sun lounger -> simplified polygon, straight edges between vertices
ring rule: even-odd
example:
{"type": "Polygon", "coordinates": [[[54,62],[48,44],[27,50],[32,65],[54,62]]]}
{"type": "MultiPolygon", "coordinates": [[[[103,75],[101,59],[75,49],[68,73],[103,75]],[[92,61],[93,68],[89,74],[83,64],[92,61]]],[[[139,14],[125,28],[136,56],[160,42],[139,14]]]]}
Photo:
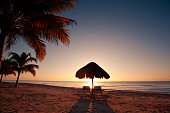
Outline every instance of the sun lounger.
{"type": "Polygon", "coordinates": [[[83,86],[83,91],[84,95],[89,95],[90,91],[90,86],[83,86]]]}
{"type": "Polygon", "coordinates": [[[83,86],[83,91],[90,91],[90,86],[83,86]]]}
{"type": "Polygon", "coordinates": [[[102,91],[101,86],[94,86],[94,92],[97,93],[101,93],[102,96],[102,91]]]}
{"type": "MultiPolygon", "coordinates": [[[[102,96],[102,91],[101,86],[94,86],[94,93],[100,93],[102,96]]],[[[90,90],[90,86],[83,86],[83,92],[90,92],[91,94],[90,90]]]]}
{"type": "Polygon", "coordinates": [[[101,86],[94,86],[94,91],[101,91],[101,86]]]}

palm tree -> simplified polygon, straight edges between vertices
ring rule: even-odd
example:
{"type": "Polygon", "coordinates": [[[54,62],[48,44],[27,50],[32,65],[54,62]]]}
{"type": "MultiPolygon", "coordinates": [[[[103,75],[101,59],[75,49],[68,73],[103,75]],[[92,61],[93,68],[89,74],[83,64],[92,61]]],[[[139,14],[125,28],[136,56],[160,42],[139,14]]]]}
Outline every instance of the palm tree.
{"type": "Polygon", "coordinates": [[[65,28],[69,25],[77,24],[74,20],[58,16],[57,15],[57,14],[70,10],[74,8],[77,1],[75,0],[0,0],[0,63],[1,65],[3,54],[5,44],[6,46],[5,50],[7,50],[11,48],[11,46],[15,44],[18,39],[22,38],[29,46],[35,50],[36,54],[36,56],[40,61],[43,60],[46,54],[46,49],[45,42],[52,42],[58,44],[58,41],[62,41],[60,42],[68,46],[69,42],[69,31],[65,28]]]}
{"type": "Polygon", "coordinates": [[[9,56],[11,56],[10,60],[14,62],[13,66],[16,68],[14,69],[18,71],[18,74],[16,82],[15,87],[17,87],[18,82],[20,75],[20,74],[26,72],[24,73],[29,72],[34,76],[36,75],[35,67],[36,68],[38,69],[39,67],[38,65],[32,64],[28,64],[31,60],[31,62],[33,61],[37,63],[37,62],[36,58],[30,56],[32,55],[29,53],[28,54],[24,52],[20,55],[16,54],[18,53],[11,52],[10,51],[9,56]]]}
{"type": "Polygon", "coordinates": [[[2,66],[0,70],[1,77],[0,82],[1,82],[4,75],[6,76],[7,75],[12,74],[16,75],[15,71],[13,67],[13,62],[12,62],[8,59],[3,59],[1,65],[2,66]]]}

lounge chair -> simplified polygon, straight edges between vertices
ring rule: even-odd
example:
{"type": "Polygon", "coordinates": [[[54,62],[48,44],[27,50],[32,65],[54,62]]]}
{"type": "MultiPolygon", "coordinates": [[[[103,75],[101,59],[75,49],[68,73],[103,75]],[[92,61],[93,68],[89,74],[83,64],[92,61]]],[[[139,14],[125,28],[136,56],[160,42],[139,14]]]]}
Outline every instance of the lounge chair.
{"type": "Polygon", "coordinates": [[[88,95],[87,94],[89,95],[90,91],[90,86],[83,86],[83,91],[84,95],[88,95]]]}
{"type": "Polygon", "coordinates": [[[90,91],[90,86],[83,86],[83,91],[90,91]]]}
{"type": "Polygon", "coordinates": [[[94,92],[97,93],[101,93],[102,96],[102,91],[101,86],[94,86],[94,92]]]}

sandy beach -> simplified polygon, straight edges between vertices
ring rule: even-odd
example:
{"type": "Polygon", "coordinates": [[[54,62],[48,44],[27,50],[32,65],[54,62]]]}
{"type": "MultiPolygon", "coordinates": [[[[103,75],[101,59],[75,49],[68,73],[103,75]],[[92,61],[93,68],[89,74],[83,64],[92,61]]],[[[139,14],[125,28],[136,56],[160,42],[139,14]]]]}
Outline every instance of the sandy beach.
{"type": "Polygon", "coordinates": [[[5,83],[0,83],[0,113],[10,113],[15,112],[19,113],[28,112],[36,113],[34,112],[43,113],[80,113],[78,112],[85,113],[105,113],[103,112],[110,113],[135,113],[139,112],[152,113],[169,113],[170,111],[170,95],[168,94],[149,93],[145,92],[125,91],[103,91],[102,95],[99,93],[95,93],[95,97],[91,98],[89,92],[83,92],[82,89],[74,88],[59,87],[53,86],[33,84],[20,83],[17,88],[14,87],[14,83],[7,83],[3,82],[5,83]]]}

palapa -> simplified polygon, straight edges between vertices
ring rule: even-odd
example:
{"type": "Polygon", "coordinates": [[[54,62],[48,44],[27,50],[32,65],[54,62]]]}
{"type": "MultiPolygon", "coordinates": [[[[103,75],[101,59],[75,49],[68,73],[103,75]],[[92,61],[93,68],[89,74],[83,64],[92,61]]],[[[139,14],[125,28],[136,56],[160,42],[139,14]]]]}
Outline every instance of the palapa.
{"type": "Polygon", "coordinates": [[[87,78],[93,79],[92,80],[92,97],[93,95],[93,81],[94,77],[97,78],[101,78],[99,79],[103,78],[108,79],[110,78],[109,74],[105,71],[98,65],[94,62],[90,62],[90,63],[80,69],[76,72],[76,77],[80,79],[87,78]]]}

